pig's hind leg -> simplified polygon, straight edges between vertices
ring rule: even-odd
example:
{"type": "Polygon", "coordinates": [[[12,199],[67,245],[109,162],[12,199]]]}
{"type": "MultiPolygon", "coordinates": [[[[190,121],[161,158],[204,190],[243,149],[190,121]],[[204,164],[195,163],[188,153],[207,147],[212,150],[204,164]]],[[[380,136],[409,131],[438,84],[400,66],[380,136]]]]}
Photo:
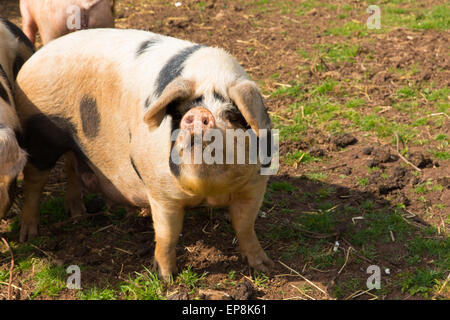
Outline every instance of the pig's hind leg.
{"type": "Polygon", "coordinates": [[[64,155],[65,168],[67,179],[67,184],[64,203],[66,211],[70,213],[72,217],[80,216],[87,212],[86,211],[82,197],[83,188],[79,177],[76,171],[77,161],[73,152],[69,152],[64,155]]]}
{"type": "Polygon", "coordinates": [[[49,176],[50,170],[43,171],[38,169],[28,162],[25,167],[23,172],[24,174],[24,203],[22,211],[21,219],[20,238],[20,242],[24,242],[32,239],[38,235],[38,228],[40,217],[40,200],[41,194],[49,176]]]}

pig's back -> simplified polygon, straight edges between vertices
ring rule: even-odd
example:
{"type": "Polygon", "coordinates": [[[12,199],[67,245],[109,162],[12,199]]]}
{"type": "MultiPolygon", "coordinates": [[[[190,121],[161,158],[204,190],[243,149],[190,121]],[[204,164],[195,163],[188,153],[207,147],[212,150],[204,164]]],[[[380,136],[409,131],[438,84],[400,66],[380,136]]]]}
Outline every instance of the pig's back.
{"type": "Polygon", "coordinates": [[[35,75],[37,70],[47,73],[49,77],[60,75],[62,69],[70,69],[75,72],[88,62],[92,69],[101,71],[113,65],[120,74],[123,81],[135,89],[142,88],[148,96],[149,90],[155,90],[158,95],[163,87],[178,71],[188,78],[195,80],[199,78],[203,84],[212,83],[218,84],[223,83],[223,87],[221,91],[226,90],[225,86],[241,77],[248,78],[245,72],[235,59],[222,49],[214,48],[196,44],[191,42],[140,30],[122,29],[89,29],[75,32],[52,41],[36,53],[23,68],[28,77],[35,75]],[[181,70],[173,70],[177,68],[181,70]]]}
{"type": "Polygon", "coordinates": [[[61,74],[60,69],[70,68],[74,71],[84,63],[89,62],[93,69],[99,69],[114,64],[122,77],[131,79],[144,76],[148,79],[153,74],[152,70],[160,70],[172,54],[193,45],[189,42],[148,32],[137,30],[105,29],[90,29],[75,32],[54,40],[50,42],[36,53],[27,63],[24,67],[24,73],[38,70],[51,74],[61,74]],[[152,56],[142,60],[151,45],[158,46],[164,46],[164,50],[152,50],[152,56]]]}

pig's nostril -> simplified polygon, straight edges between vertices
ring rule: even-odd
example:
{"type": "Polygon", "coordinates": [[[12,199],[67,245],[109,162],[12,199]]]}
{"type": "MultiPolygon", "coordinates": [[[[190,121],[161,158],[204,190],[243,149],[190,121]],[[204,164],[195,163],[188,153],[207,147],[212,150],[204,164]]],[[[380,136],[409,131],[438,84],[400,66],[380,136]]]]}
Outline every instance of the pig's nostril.
{"type": "Polygon", "coordinates": [[[193,123],[194,118],[192,117],[194,116],[189,116],[185,118],[185,123],[189,124],[193,123]]]}

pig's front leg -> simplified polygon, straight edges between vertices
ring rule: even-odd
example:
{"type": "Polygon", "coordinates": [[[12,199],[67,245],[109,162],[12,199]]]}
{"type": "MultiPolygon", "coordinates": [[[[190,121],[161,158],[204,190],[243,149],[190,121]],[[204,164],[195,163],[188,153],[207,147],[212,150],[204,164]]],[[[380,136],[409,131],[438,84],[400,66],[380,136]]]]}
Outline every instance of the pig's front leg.
{"type": "Polygon", "coordinates": [[[151,206],[152,217],[154,226],[156,246],[155,249],[155,267],[159,269],[159,274],[163,279],[168,280],[172,274],[177,273],[176,258],[176,245],[182,230],[184,214],[183,208],[171,206],[165,203],[152,201],[151,206]]]}
{"type": "Polygon", "coordinates": [[[249,194],[240,195],[239,198],[235,199],[229,208],[230,216],[232,224],[238,239],[240,251],[243,258],[246,258],[250,266],[260,271],[267,272],[274,264],[270,258],[266,254],[262,248],[254,230],[254,223],[263,200],[265,187],[261,186],[262,190],[254,190],[249,194]]]}

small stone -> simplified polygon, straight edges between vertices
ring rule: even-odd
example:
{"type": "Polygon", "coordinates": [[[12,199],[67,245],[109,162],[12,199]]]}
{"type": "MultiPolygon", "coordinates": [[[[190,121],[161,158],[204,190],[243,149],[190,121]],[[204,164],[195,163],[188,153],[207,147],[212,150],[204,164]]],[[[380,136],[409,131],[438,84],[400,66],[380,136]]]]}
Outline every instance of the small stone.
{"type": "Polygon", "coordinates": [[[344,169],[343,174],[348,175],[346,176],[350,176],[352,173],[352,168],[348,167],[344,169]]]}
{"type": "Polygon", "coordinates": [[[432,161],[429,157],[425,157],[421,152],[417,151],[412,153],[409,155],[409,161],[419,168],[433,167],[433,163],[432,161]]]}
{"type": "Polygon", "coordinates": [[[228,294],[222,291],[209,289],[201,289],[200,291],[199,289],[199,294],[200,298],[207,300],[232,300],[232,297],[228,294]]]}
{"type": "Polygon", "coordinates": [[[349,145],[351,145],[357,143],[358,141],[355,137],[349,134],[344,134],[343,136],[334,138],[333,141],[334,144],[338,147],[343,148],[349,145]]]}
{"type": "Polygon", "coordinates": [[[404,177],[407,172],[407,171],[404,167],[400,167],[400,166],[395,168],[393,174],[394,178],[400,178],[404,177]]]}
{"type": "Polygon", "coordinates": [[[189,300],[189,297],[187,293],[185,292],[180,292],[173,294],[167,297],[169,298],[166,299],[171,300],[189,300]]]}
{"type": "Polygon", "coordinates": [[[314,157],[321,157],[325,156],[325,150],[321,148],[313,147],[315,148],[312,148],[309,152],[310,155],[314,157]]]}
{"type": "Polygon", "coordinates": [[[231,297],[235,300],[248,300],[252,295],[254,291],[253,285],[249,282],[248,281],[244,281],[239,283],[238,283],[236,287],[232,290],[231,295],[231,297]]]}
{"type": "Polygon", "coordinates": [[[379,165],[379,161],[374,159],[371,159],[367,161],[367,165],[369,168],[373,168],[378,166],[379,165]]]}
{"type": "Polygon", "coordinates": [[[363,154],[366,155],[371,155],[372,151],[373,151],[373,147],[365,147],[362,151],[363,154]]]}
{"type": "Polygon", "coordinates": [[[373,150],[372,154],[375,160],[376,160],[380,163],[384,163],[388,162],[391,158],[391,154],[389,148],[383,147],[378,147],[373,150]]]}

